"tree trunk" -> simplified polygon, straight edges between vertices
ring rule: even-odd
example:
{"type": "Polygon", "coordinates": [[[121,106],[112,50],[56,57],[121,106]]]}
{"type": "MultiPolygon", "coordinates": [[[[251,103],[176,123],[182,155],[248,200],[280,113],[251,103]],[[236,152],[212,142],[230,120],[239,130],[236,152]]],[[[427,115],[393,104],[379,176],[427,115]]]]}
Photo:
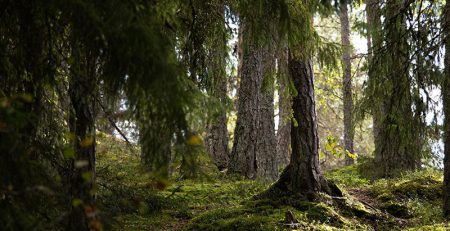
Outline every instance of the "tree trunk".
{"type": "Polygon", "coordinates": [[[270,50],[267,45],[263,45],[254,41],[250,26],[246,24],[245,19],[242,19],[240,27],[241,31],[243,50],[241,68],[240,72],[241,76],[240,86],[238,92],[237,121],[234,136],[234,140],[230,163],[230,171],[239,173],[247,178],[254,179],[258,177],[269,180],[274,180],[277,178],[276,155],[276,145],[274,125],[273,84],[273,79],[269,75],[273,72],[274,58],[270,50]]]}
{"type": "Polygon", "coordinates": [[[448,219],[450,216],[450,33],[449,29],[450,23],[450,1],[447,1],[444,8],[443,17],[444,38],[445,52],[445,57],[444,64],[445,68],[444,73],[444,79],[442,87],[443,101],[443,109],[445,118],[444,121],[444,186],[443,190],[444,194],[443,199],[444,197],[443,210],[444,216],[448,219]]]}
{"type": "Polygon", "coordinates": [[[278,168],[282,168],[286,167],[289,163],[291,154],[291,150],[290,145],[291,141],[290,137],[291,127],[292,98],[289,89],[289,84],[288,57],[288,48],[283,48],[278,56],[278,79],[277,77],[278,87],[279,109],[278,118],[277,141],[277,158],[278,168]]]}
{"type": "Polygon", "coordinates": [[[83,45],[77,44],[73,49],[73,58],[78,61],[71,65],[71,76],[69,88],[69,93],[72,109],[70,117],[70,130],[74,137],[74,145],[75,157],[71,164],[71,171],[69,175],[69,193],[72,206],[69,216],[69,222],[66,230],[89,230],[89,223],[94,219],[93,215],[95,211],[94,198],[92,190],[95,179],[95,128],[94,124],[95,118],[95,101],[94,97],[96,84],[95,77],[95,60],[78,50],[83,45]]]}
{"type": "Polygon", "coordinates": [[[268,197],[272,198],[277,195],[282,194],[297,197],[305,197],[310,200],[314,200],[320,191],[325,191],[331,194],[330,189],[320,170],[318,148],[319,143],[318,139],[314,92],[313,73],[311,62],[294,58],[290,56],[288,65],[290,74],[298,94],[293,97],[293,115],[296,122],[291,125],[291,140],[292,152],[290,164],[284,170],[280,178],[269,190],[261,195],[261,197],[268,197]]]}
{"type": "MultiPolygon", "coordinates": [[[[210,73],[209,75],[212,81],[211,95],[219,102],[217,114],[213,115],[212,121],[208,124],[207,133],[207,143],[206,147],[214,162],[219,169],[220,170],[225,169],[228,165],[229,158],[228,149],[228,141],[227,118],[226,112],[227,104],[227,85],[226,66],[227,46],[225,22],[219,21],[219,24],[215,28],[217,36],[214,36],[210,52],[209,59],[210,61],[208,70],[210,73]]],[[[220,11],[224,19],[224,5],[220,5],[220,11]]]]}
{"type": "MultiPolygon", "coordinates": [[[[348,5],[347,0],[341,0],[340,9],[341,33],[341,40],[343,48],[342,60],[343,72],[343,94],[344,116],[344,138],[345,150],[353,154],[354,127],[352,121],[352,114],[353,106],[352,91],[351,62],[350,58],[351,52],[351,46],[349,37],[350,35],[350,24],[348,14],[348,5]]],[[[350,165],[354,163],[354,159],[347,155],[345,157],[345,164],[350,165]]]]}
{"type": "MultiPolygon", "coordinates": [[[[373,60],[374,52],[379,52],[382,43],[381,32],[381,26],[380,11],[379,0],[366,0],[366,7],[367,21],[368,33],[367,37],[368,51],[369,73],[368,71],[369,78],[369,82],[372,82],[376,76],[372,70],[376,70],[375,65],[378,63],[373,60]]],[[[378,101],[374,101],[371,109],[372,113],[373,125],[373,133],[374,143],[377,144],[378,143],[380,123],[381,119],[381,112],[383,111],[381,105],[378,101]]]]}

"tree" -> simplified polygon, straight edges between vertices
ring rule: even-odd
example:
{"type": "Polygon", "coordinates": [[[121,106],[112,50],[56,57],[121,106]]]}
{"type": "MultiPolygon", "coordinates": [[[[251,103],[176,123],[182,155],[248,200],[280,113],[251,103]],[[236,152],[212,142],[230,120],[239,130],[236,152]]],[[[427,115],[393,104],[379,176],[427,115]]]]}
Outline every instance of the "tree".
{"type": "Polygon", "coordinates": [[[73,147],[75,155],[70,164],[71,169],[68,174],[68,191],[72,206],[69,217],[68,230],[90,230],[89,226],[90,222],[89,215],[84,211],[90,211],[94,212],[94,200],[93,185],[95,181],[95,166],[96,162],[95,139],[95,121],[96,115],[95,111],[96,105],[95,98],[97,73],[96,56],[91,54],[88,50],[83,49],[84,45],[75,42],[72,47],[72,53],[71,57],[75,60],[70,67],[71,77],[70,75],[69,93],[72,110],[70,111],[69,122],[70,131],[73,135],[73,147]]]}
{"type": "Polygon", "coordinates": [[[274,116],[273,93],[274,90],[272,74],[274,70],[274,60],[272,46],[272,42],[265,42],[256,39],[257,35],[251,19],[241,15],[240,22],[241,37],[243,48],[241,60],[241,70],[239,70],[241,80],[238,92],[237,120],[234,135],[234,140],[230,160],[230,170],[241,174],[251,179],[260,178],[270,180],[275,180],[278,174],[276,164],[276,145],[274,125],[274,116]]]}
{"type": "MultiPolygon", "coordinates": [[[[366,6],[367,28],[368,31],[367,35],[368,57],[368,61],[370,68],[368,73],[370,82],[376,78],[374,71],[377,68],[373,67],[378,63],[373,60],[374,50],[379,51],[382,43],[381,30],[380,6],[378,0],[366,0],[366,6]]],[[[370,109],[372,112],[373,130],[374,142],[378,144],[378,136],[380,124],[380,113],[376,113],[381,111],[381,106],[378,101],[374,101],[370,109]]]]}
{"type": "Polygon", "coordinates": [[[450,22],[450,1],[446,1],[443,12],[443,18],[442,22],[443,22],[444,35],[443,39],[445,47],[444,73],[444,77],[442,87],[443,102],[444,120],[444,171],[443,206],[443,213],[447,220],[450,216],[450,34],[449,30],[450,22]]]}
{"type": "MultiPolygon", "coordinates": [[[[227,33],[224,20],[217,20],[217,22],[212,29],[214,36],[211,36],[209,55],[208,70],[209,81],[211,82],[210,93],[215,101],[217,106],[208,124],[207,135],[207,143],[206,147],[213,160],[220,170],[227,168],[229,160],[227,120],[227,103],[228,99],[227,92],[226,60],[227,56],[227,33]]],[[[225,7],[224,3],[220,1],[217,5],[216,8],[218,19],[225,19],[225,7]]]]}
{"type": "Polygon", "coordinates": [[[278,117],[278,127],[276,136],[277,140],[277,158],[278,168],[283,168],[289,164],[291,152],[290,145],[290,138],[292,110],[292,102],[290,88],[290,81],[288,69],[288,48],[283,45],[279,52],[277,61],[278,73],[277,79],[278,87],[278,106],[279,110],[278,117]]]}
{"type": "MultiPolygon", "coordinates": [[[[353,153],[354,128],[352,115],[353,107],[352,85],[351,64],[351,45],[349,35],[350,37],[350,25],[348,13],[348,0],[341,0],[340,5],[341,36],[341,41],[343,49],[342,60],[343,72],[343,85],[342,89],[343,93],[344,117],[344,146],[346,153],[348,152],[353,153]]],[[[345,157],[345,164],[349,165],[354,163],[354,159],[347,155],[345,157]]]]}
{"type": "MultiPolygon", "coordinates": [[[[375,160],[381,167],[380,175],[386,177],[392,176],[397,174],[401,171],[410,170],[414,170],[420,165],[421,151],[421,144],[417,121],[414,114],[412,97],[409,58],[406,21],[404,12],[405,8],[402,1],[390,1],[385,5],[384,14],[383,41],[377,44],[379,36],[376,34],[372,36],[374,43],[372,60],[369,72],[370,79],[368,88],[369,94],[372,98],[371,102],[380,102],[380,106],[373,109],[375,119],[380,119],[377,134],[375,141],[375,160]]],[[[374,31],[376,22],[374,21],[374,28],[370,28],[374,31]]]]}

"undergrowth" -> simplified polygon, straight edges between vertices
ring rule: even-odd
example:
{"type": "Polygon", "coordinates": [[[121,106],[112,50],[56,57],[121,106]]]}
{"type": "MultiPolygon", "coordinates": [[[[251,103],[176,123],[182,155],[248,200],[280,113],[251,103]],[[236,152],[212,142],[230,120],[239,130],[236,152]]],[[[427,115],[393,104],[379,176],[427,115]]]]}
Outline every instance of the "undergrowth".
{"type": "Polygon", "coordinates": [[[344,197],[337,199],[323,194],[316,202],[296,201],[282,205],[276,202],[282,198],[274,198],[274,200],[256,200],[254,196],[262,192],[270,186],[266,183],[248,180],[220,172],[212,165],[207,156],[199,156],[207,177],[186,180],[177,178],[176,168],[174,168],[174,180],[162,181],[143,171],[140,165],[138,154],[139,150],[105,134],[98,134],[97,199],[101,212],[105,230],[263,230],[413,230],[449,230],[441,215],[442,185],[442,172],[438,170],[428,169],[412,173],[406,173],[399,177],[391,179],[372,180],[361,176],[358,165],[341,168],[325,173],[326,178],[335,182],[344,192],[344,197]],[[287,224],[285,220],[286,213],[292,213],[298,221],[294,224],[287,224]]]}

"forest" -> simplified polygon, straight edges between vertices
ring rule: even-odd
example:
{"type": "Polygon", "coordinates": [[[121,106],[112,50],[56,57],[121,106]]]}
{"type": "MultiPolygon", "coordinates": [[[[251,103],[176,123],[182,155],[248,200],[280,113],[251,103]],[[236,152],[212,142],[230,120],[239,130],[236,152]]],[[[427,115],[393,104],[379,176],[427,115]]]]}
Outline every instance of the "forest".
{"type": "Polygon", "coordinates": [[[450,2],[442,0],[89,0],[0,0],[0,231],[55,230],[80,231],[120,230],[236,230],[450,230],[450,2]]]}

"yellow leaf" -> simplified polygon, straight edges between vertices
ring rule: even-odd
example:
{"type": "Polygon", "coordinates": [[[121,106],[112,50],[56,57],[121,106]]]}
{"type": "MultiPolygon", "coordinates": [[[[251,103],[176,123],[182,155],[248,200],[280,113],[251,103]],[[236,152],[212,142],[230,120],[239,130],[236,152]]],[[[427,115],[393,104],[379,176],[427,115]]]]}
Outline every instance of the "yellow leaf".
{"type": "Polygon", "coordinates": [[[79,199],[76,198],[72,200],[72,205],[73,207],[77,207],[82,204],[82,201],[79,199]]]}
{"type": "Polygon", "coordinates": [[[80,145],[82,148],[86,148],[91,146],[93,143],[93,139],[89,138],[84,138],[86,139],[81,140],[80,145]]]}
{"type": "Polygon", "coordinates": [[[202,143],[202,142],[201,138],[197,135],[191,135],[187,140],[187,144],[190,145],[201,145],[202,143]]]}

